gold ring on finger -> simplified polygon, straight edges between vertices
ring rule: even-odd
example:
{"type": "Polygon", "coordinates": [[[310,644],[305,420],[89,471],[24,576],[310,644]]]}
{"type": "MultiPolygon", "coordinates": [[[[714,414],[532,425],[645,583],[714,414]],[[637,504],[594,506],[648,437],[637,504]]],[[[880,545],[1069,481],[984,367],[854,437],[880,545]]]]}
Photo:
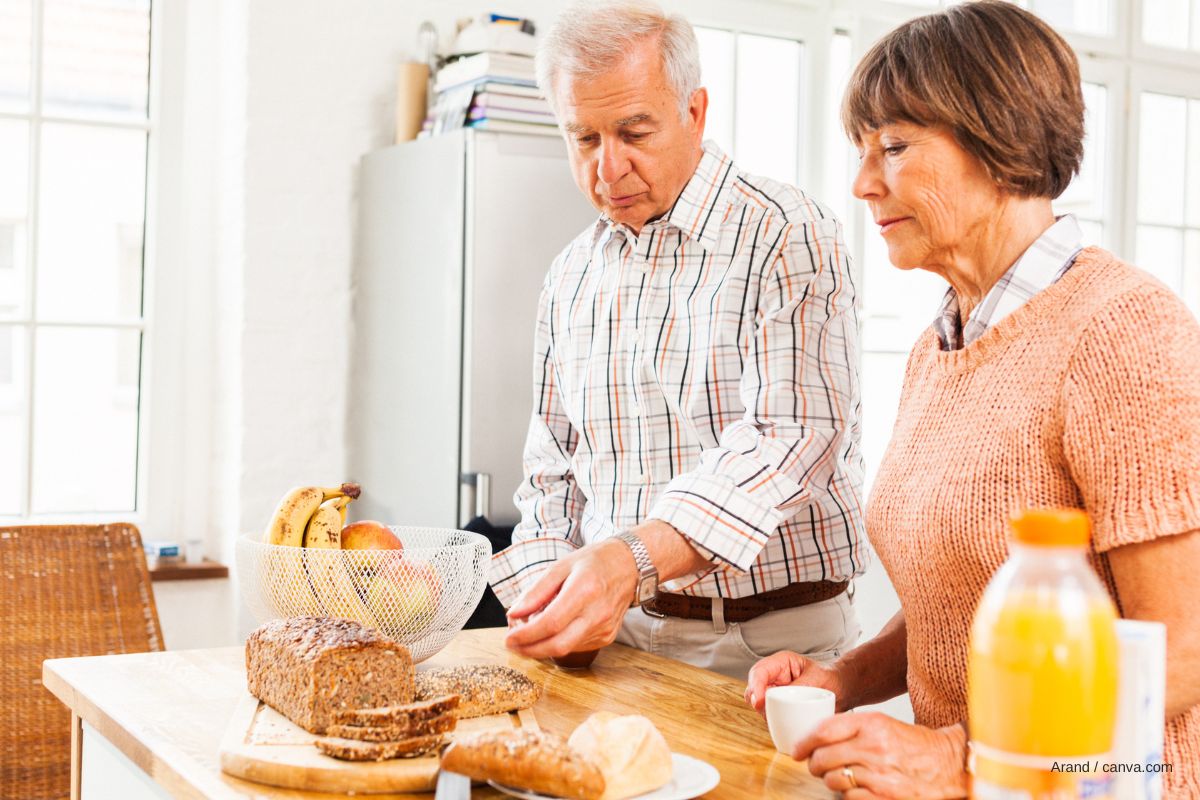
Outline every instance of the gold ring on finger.
{"type": "Polygon", "coordinates": [[[858,788],[858,784],[855,778],[852,767],[846,764],[841,771],[844,777],[848,780],[849,786],[850,789],[858,788]]]}

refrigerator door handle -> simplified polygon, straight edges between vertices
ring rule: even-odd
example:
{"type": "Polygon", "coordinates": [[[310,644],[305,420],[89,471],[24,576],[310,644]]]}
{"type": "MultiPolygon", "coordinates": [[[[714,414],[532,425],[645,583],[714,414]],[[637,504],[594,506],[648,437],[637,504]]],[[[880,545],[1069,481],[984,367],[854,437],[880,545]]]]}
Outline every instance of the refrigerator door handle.
{"type": "Polygon", "coordinates": [[[460,479],[461,485],[472,487],[474,491],[474,517],[487,518],[490,512],[490,474],[482,472],[461,473],[460,479]]]}

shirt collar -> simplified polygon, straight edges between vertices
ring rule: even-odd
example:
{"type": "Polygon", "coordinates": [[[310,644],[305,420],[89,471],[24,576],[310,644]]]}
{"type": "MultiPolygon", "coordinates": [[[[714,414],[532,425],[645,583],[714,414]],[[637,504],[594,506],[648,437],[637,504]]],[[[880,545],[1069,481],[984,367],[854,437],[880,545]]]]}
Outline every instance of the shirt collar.
{"type": "Polygon", "coordinates": [[[966,325],[962,324],[958,298],[953,288],[948,289],[934,323],[943,350],[954,350],[969,345],[1034,296],[1054,283],[1069,269],[1081,249],[1082,231],[1074,216],[1069,214],[1057,218],[1055,223],[1038,237],[987,293],[972,313],[966,325]]]}
{"type": "MultiPolygon", "coordinates": [[[[707,140],[704,144],[702,156],[695,171],[667,214],[646,224],[641,232],[645,234],[648,229],[668,226],[676,228],[686,237],[695,241],[707,250],[715,249],[737,171],[731,159],[713,142],[707,140]]],[[[616,230],[622,230],[632,240],[632,233],[603,214],[598,221],[593,233],[593,246],[608,238],[616,230]]]]}

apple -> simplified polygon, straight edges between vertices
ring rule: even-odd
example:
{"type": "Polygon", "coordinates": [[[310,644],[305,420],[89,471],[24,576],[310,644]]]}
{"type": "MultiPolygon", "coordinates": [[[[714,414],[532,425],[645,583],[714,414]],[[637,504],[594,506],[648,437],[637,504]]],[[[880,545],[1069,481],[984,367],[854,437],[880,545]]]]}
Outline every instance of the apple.
{"type": "Polygon", "coordinates": [[[365,602],[383,626],[395,635],[413,634],[419,632],[434,621],[442,591],[441,581],[437,572],[428,562],[398,558],[385,563],[371,582],[365,602]]]}
{"type": "Polygon", "coordinates": [[[341,530],[340,549],[367,550],[403,550],[403,543],[390,528],[382,523],[371,520],[363,520],[350,523],[341,530]]]}

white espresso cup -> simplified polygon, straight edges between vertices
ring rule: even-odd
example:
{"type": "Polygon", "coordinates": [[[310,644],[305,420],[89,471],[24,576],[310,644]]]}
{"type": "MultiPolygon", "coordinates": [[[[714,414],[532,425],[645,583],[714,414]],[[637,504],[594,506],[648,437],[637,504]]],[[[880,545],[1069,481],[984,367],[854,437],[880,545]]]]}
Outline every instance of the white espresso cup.
{"type": "Polygon", "coordinates": [[[769,731],[776,748],[779,752],[790,756],[794,753],[796,745],[822,721],[835,713],[835,693],[822,688],[807,686],[776,686],[766,690],[765,701],[766,715],[769,731]]]}

